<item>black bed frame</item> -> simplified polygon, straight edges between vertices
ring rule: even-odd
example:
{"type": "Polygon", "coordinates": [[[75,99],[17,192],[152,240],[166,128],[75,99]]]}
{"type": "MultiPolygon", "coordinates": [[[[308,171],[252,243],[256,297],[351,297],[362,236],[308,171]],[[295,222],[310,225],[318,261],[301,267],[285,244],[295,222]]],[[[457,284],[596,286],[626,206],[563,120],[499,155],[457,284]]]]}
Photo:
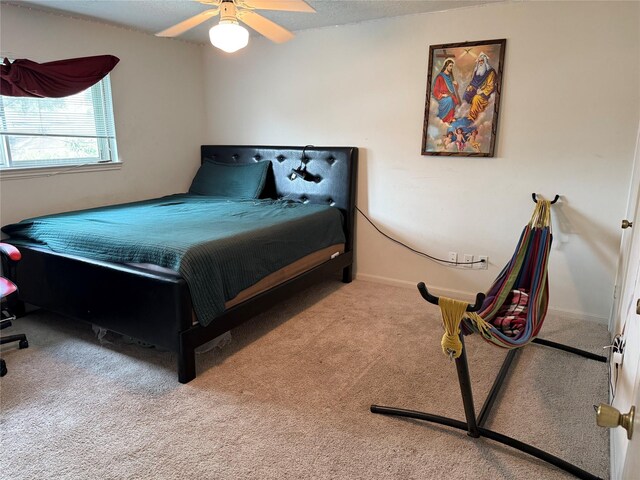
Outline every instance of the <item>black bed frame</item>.
{"type": "Polygon", "coordinates": [[[36,245],[19,246],[23,259],[16,265],[11,278],[19,287],[20,309],[24,310],[25,303],[80,320],[120,333],[177,353],[179,382],[186,383],[196,377],[195,348],[228,331],[310,285],[342,272],[342,282],[349,283],[353,277],[354,245],[354,221],[358,150],[354,147],[272,146],[225,146],[203,145],[201,149],[202,162],[209,159],[222,163],[248,163],[268,160],[272,164],[263,197],[284,198],[310,203],[332,205],[343,211],[346,240],[344,253],[312,269],[228,309],[206,327],[193,323],[191,297],[185,280],[177,274],[159,273],[139,268],[53,252],[36,245]],[[291,173],[302,169],[306,175],[291,173]]]}

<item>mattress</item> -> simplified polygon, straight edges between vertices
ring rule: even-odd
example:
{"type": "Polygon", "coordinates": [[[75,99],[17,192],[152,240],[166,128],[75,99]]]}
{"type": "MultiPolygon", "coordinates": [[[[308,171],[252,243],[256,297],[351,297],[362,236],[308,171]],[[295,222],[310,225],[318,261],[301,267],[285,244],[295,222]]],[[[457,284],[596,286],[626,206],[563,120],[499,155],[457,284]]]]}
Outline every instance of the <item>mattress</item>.
{"type": "Polygon", "coordinates": [[[8,234],[12,243],[22,241],[47,247],[53,251],[121,264],[132,263],[152,264],[178,272],[187,282],[196,314],[201,324],[207,325],[225,310],[227,302],[233,300],[243,291],[284,268],[318,251],[345,243],[342,213],[335,207],[278,200],[233,200],[225,198],[180,194],[145,201],[34,218],[3,227],[2,231],[8,234]]]}
{"type": "MultiPolygon", "coordinates": [[[[225,302],[225,309],[231,308],[247,300],[310,270],[315,267],[344,253],[345,249],[345,244],[336,244],[322,249],[305,256],[282,268],[268,275],[257,282],[253,285],[241,291],[233,298],[225,302]]],[[[148,263],[128,263],[128,265],[156,272],[175,274],[179,273],[174,270],[148,263]]],[[[193,325],[197,324],[198,320],[194,311],[193,316],[193,325]]]]}

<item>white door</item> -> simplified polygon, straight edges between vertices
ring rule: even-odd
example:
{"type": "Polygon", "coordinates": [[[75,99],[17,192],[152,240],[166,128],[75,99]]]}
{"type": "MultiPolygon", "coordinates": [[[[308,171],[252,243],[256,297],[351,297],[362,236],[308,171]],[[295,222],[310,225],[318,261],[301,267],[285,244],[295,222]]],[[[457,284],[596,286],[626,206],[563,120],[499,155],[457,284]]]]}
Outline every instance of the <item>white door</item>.
{"type": "MultiPolygon", "coordinates": [[[[637,479],[640,474],[640,422],[638,419],[639,414],[638,412],[634,424],[634,430],[632,439],[628,441],[622,477],[625,480],[637,479]]],[[[634,389],[633,404],[637,410],[640,406],[640,388],[638,380],[638,375],[640,364],[640,358],[636,367],[636,381],[634,389]]],[[[636,292],[640,295],[640,275],[636,285],[636,292]]],[[[640,314],[639,314],[635,321],[640,321],[640,314]]],[[[628,409],[623,412],[626,413],[628,409]]]]}
{"type": "MultiPolygon", "coordinates": [[[[612,368],[612,380],[615,384],[615,395],[612,405],[623,413],[627,413],[632,405],[640,409],[640,316],[636,313],[637,303],[640,298],[640,196],[638,188],[640,181],[640,131],[639,133],[629,201],[626,219],[633,222],[633,227],[626,229],[623,238],[621,255],[622,263],[619,269],[619,284],[621,289],[612,318],[612,334],[620,334],[624,331],[625,348],[622,365],[617,368],[617,382],[615,368],[612,368]]],[[[628,441],[625,429],[617,428],[611,430],[611,472],[613,480],[624,479],[638,479],[640,470],[640,422],[636,422],[637,426],[632,440],[628,441]]]]}
{"type": "MultiPolygon", "coordinates": [[[[616,288],[609,325],[609,328],[614,334],[619,332],[620,325],[623,321],[621,298],[628,289],[625,290],[625,278],[631,264],[640,261],[636,251],[636,258],[629,258],[632,253],[631,248],[631,242],[634,230],[631,228],[627,228],[622,235],[617,269],[616,288]]],[[[636,215],[638,201],[640,193],[640,128],[639,128],[635,151],[635,159],[633,169],[631,175],[631,181],[627,209],[625,215],[625,219],[632,220],[636,215]]],[[[637,224],[635,231],[640,230],[637,224]]]]}
{"type": "MultiPolygon", "coordinates": [[[[626,344],[623,363],[619,371],[615,398],[613,404],[622,413],[627,413],[633,404],[637,410],[640,406],[640,373],[638,369],[640,365],[640,316],[637,312],[636,302],[640,299],[640,277],[639,270],[636,266],[636,275],[634,289],[634,300],[627,313],[627,322],[625,330],[626,344]]],[[[613,472],[612,478],[632,479],[637,480],[640,476],[640,422],[636,420],[632,439],[628,440],[624,429],[616,428],[612,433],[613,448],[618,459],[618,466],[623,465],[622,472],[620,476],[613,472]]],[[[634,242],[637,248],[640,242],[634,242]]],[[[636,240],[640,235],[635,235],[636,240]]]]}

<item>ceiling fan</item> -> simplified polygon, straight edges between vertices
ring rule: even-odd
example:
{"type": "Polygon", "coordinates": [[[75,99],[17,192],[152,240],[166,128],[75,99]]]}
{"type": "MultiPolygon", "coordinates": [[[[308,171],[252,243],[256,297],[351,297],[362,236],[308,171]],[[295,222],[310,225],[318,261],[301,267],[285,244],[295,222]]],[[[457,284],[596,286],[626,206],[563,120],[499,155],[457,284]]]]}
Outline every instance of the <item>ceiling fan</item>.
{"type": "Polygon", "coordinates": [[[220,14],[220,22],[209,31],[210,39],[213,45],[230,53],[246,46],[248,42],[248,31],[238,24],[238,19],[273,42],[280,43],[286,42],[294,37],[292,33],[274,22],[255,12],[255,10],[272,10],[315,13],[314,9],[302,0],[197,0],[202,4],[213,7],[155,34],[160,37],[175,37],[220,14]]]}

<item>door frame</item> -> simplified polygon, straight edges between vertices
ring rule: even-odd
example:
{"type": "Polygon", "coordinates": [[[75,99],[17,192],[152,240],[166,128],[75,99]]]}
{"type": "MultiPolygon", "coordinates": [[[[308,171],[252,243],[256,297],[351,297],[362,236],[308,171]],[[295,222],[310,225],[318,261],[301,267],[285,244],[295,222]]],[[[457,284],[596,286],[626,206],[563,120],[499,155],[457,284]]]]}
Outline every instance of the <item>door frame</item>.
{"type": "MultiPolygon", "coordinates": [[[[631,245],[634,235],[634,230],[632,226],[630,229],[623,230],[621,240],[614,292],[614,300],[609,321],[609,330],[612,336],[619,332],[621,326],[622,308],[623,308],[622,301],[628,281],[627,279],[629,267],[629,256],[631,252],[631,245]]],[[[640,124],[639,124],[637,136],[628,197],[625,218],[633,220],[637,213],[640,196],[640,124]]],[[[640,230],[640,224],[635,227],[640,230]]]]}
{"type": "MultiPolygon", "coordinates": [[[[616,283],[614,299],[609,324],[609,330],[612,337],[621,333],[625,319],[635,304],[637,282],[640,282],[640,234],[634,230],[640,230],[640,125],[639,125],[637,137],[625,218],[634,223],[632,227],[623,231],[621,242],[616,283]]],[[[610,474],[613,479],[625,478],[627,470],[631,465],[627,458],[628,449],[630,444],[622,434],[613,428],[610,433],[610,474]]],[[[640,392],[638,386],[640,379],[640,357],[633,366],[638,368],[635,372],[635,378],[632,390],[629,394],[630,403],[633,403],[640,392]]],[[[631,406],[626,404],[619,407],[626,409],[631,406]]],[[[613,402],[609,391],[609,403],[613,402]]],[[[625,368],[623,363],[621,368],[625,368]]]]}

